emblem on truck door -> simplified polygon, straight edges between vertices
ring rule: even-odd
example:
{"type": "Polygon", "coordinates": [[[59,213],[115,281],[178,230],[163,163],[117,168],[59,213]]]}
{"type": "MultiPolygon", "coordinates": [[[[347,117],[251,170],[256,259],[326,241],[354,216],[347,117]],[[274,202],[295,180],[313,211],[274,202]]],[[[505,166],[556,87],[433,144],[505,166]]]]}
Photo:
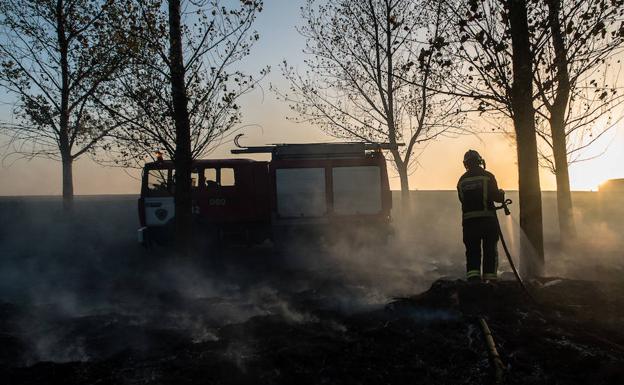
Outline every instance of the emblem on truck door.
{"type": "Polygon", "coordinates": [[[166,209],[164,209],[160,208],[162,209],[157,209],[155,212],[155,216],[160,220],[162,221],[166,219],[168,215],[168,213],[166,209]]]}

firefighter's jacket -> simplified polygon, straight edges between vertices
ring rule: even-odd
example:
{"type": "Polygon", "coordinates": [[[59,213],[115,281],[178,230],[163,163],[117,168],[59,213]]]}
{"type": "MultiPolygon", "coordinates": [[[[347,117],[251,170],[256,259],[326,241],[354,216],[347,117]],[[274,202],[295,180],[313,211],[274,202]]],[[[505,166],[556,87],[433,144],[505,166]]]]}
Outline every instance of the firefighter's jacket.
{"type": "Polygon", "coordinates": [[[459,196],[462,206],[463,220],[474,218],[487,217],[496,217],[494,202],[504,202],[504,192],[499,189],[495,178],[493,174],[480,167],[473,167],[460,177],[457,187],[459,196]]]}

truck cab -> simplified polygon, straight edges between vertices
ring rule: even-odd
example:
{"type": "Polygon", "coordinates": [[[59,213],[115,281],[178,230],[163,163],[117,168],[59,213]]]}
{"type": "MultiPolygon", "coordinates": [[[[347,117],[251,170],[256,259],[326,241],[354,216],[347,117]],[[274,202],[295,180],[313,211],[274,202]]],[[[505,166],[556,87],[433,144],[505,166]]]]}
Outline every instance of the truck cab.
{"type": "MultiPolygon", "coordinates": [[[[192,186],[193,214],[196,229],[201,236],[208,237],[234,236],[241,239],[267,237],[270,206],[268,194],[269,188],[268,163],[246,159],[193,160],[191,179],[192,186]]],[[[139,218],[141,225],[139,232],[139,241],[143,243],[150,239],[156,241],[172,238],[175,212],[174,196],[175,192],[175,170],[173,161],[158,161],[145,164],[143,172],[141,194],[139,201],[139,218]]]]}

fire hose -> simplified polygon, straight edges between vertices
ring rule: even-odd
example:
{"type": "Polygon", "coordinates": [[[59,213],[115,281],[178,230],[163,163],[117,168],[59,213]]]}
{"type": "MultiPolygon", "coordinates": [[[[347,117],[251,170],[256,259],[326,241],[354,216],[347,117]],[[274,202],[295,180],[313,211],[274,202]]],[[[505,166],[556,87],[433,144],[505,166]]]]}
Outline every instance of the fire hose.
{"type": "MultiPolygon", "coordinates": [[[[493,370],[495,384],[500,384],[504,383],[505,367],[497,350],[492,333],[484,317],[478,317],[479,325],[484,335],[490,363],[493,370]]],[[[502,232],[501,226],[497,215],[496,217],[499,236],[505,253],[517,281],[528,298],[535,304],[539,304],[535,298],[530,293],[519,274],[511,255],[502,232]]],[[[582,333],[587,336],[595,339],[609,346],[613,349],[623,352],[624,348],[620,345],[596,335],[585,331],[582,333]]],[[[513,203],[511,199],[507,199],[499,206],[495,206],[496,210],[503,210],[506,216],[512,214],[507,206],[513,203]]]]}
{"type": "MultiPolygon", "coordinates": [[[[497,350],[494,338],[485,318],[484,316],[478,317],[479,325],[483,333],[490,363],[492,370],[494,384],[500,384],[504,383],[505,371],[505,366],[497,350]]],[[[523,291],[532,302],[537,303],[528,290],[519,274],[506,243],[498,217],[497,215],[496,218],[498,232],[503,248],[516,279],[523,291]]],[[[496,211],[502,209],[507,216],[511,214],[508,205],[513,203],[511,199],[505,199],[500,206],[495,206],[496,211]]]]}
{"type": "MultiPolygon", "coordinates": [[[[503,235],[500,223],[497,215],[496,218],[499,236],[505,253],[517,281],[527,296],[534,302],[536,302],[534,298],[530,293],[519,274],[506,243],[505,239],[503,235]]],[[[514,202],[510,199],[505,199],[500,206],[495,206],[495,209],[498,210],[502,209],[507,217],[511,213],[508,206],[514,202]]]]}

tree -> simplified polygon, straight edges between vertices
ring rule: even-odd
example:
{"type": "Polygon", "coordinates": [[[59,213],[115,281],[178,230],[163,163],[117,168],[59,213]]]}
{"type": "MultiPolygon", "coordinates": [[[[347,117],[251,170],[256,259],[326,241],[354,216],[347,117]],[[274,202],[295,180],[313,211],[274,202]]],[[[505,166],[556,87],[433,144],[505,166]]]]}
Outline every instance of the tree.
{"type": "MultiPolygon", "coordinates": [[[[251,46],[259,39],[258,33],[252,30],[253,22],[262,8],[262,1],[242,1],[238,7],[227,8],[219,0],[182,2],[169,0],[165,9],[161,0],[135,2],[143,27],[136,36],[139,48],[117,83],[118,106],[108,109],[110,116],[123,125],[123,129],[116,133],[115,161],[123,165],[141,162],[156,150],[160,150],[173,159],[175,166],[176,242],[181,253],[190,244],[192,203],[190,194],[191,160],[203,156],[236,130],[241,116],[238,100],[255,87],[259,80],[232,67],[250,53],[251,46]]],[[[261,76],[266,73],[266,69],[261,71],[261,76]]]]}
{"type": "MultiPolygon", "coordinates": [[[[528,4],[529,36],[531,45],[537,132],[542,140],[538,149],[541,163],[555,173],[557,179],[558,209],[562,239],[574,236],[574,228],[568,170],[568,164],[583,160],[581,153],[612,127],[611,110],[624,101],[613,85],[617,79],[605,80],[610,65],[609,60],[619,49],[624,35],[620,21],[623,10],[622,1],[598,2],[587,0],[569,1],[563,8],[560,0],[530,0],[528,4]],[[605,115],[607,119],[603,128],[597,127],[596,121],[605,115]]],[[[455,94],[464,95],[478,100],[478,109],[484,113],[495,113],[513,117],[509,87],[512,75],[510,58],[511,53],[507,35],[509,19],[503,3],[489,0],[473,1],[447,1],[453,21],[460,27],[460,49],[456,50],[466,65],[456,73],[453,90],[455,94]],[[480,55],[471,50],[476,46],[487,55],[480,55]]]]}
{"type": "Polygon", "coordinates": [[[537,149],[537,138],[535,124],[535,109],[533,105],[533,74],[532,70],[533,58],[531,49],[527,5],[526,0],[507,0],[512,48],[513,78],[511,94],[511,100],[516,138],[519,183],[520,217],[520,224],[537,253],[536,258],[527,261],[523,268],[526,275],[531,276],[538,276],[543,274],[544,261],[543,244],[542,208],[537,149]]]}
{"type": "Polygon", "coordinates": [[[73,201],[73,162],[84,154],[94,154],[103,141],[117,126],[109,121],[95,99],[106,92],[106,88],[122,66],[127,55],[126,45],[119,42],[127,41],[128,21],[124,16],[124,4],[120,2],[89,0],[64,1],[26,0],[1,0],[0,5],[0,21],[3,35],[0,39],[0,85],[17,98],[14,104],[14,120],[2,123],[0,127],[9,138],[9,150],[27,158],[42,157],[62,161],[63,199],[64,207],[69,210],[73,201]]]}
{"type": "Polygon", "coordinates": [[[186,89],[186,79],[182,43],[182,34],[180,0],[169,0],[169,62],[173,119],[175,126],[175,150],[174,154],[176,179],[175,198],[176,214],[175,218],[176,230],[175,237],[178,249],[189,244],[189,236],[192,229],[191,167],[192,158],[191,147],[191,132],[188,105],[188,97],[186,89]]]}
{"type": "Polygon", "coordinates": [[[290,84],[288,93],[277,91],[278,97],[290,103],[291,109],[299,115],[294,121],[314,123],[334,137],[371,142],[387,142],[393,145],[406,144],[390,151],[401,182],[402,200],[406,205],[409,201],[409,174],[417,162],[417,148],[441,135],[458,133],[464,119],[459,99],[436,91],[445,78],[450,62],[441,51],[446,44],[441,32],[446,26],[440,16],[440,7],[429,6],[423,1],[401,0],[368,1],[342,0],[327,3],[309,0],[301,11],[306,24],[298,30],[307,40],[304,52],[309,58],[305,61],[306,71],[303,75],[285,61],[281,71],[290,84]]]}
{"type": "MultiPolygon", "coordinates": [[[[611,116],[612,109],[624,101],[614,85],[617,79],[609,79],[610,59],[619,49],[624,34],[621,19],[623,9],[621,1],[597,2],[590,0],[574,0],[563,3],[559,0],[530,0],[528,4],[529,35],[533,59],[534,103],[536,110],[536,129],[541,141],[538,149],[541,163],[556,175],[560,226],[563,241],[574,236],[574,227],[568,169],[570,163],[583,160],[582,151],[594,143],[615,124],[611,116]],[[607,121],[600,127],[596,124],[602,116],[607,121]]],[[[460,49],[454,46],[465,66],[455,73],[453,93],[478,99],[478,109],[483,113],[493,113],[513,117],[509,86],[512,75],[510,58],[511,53],[507,33],[509,21],[508,14],[500,1],[447,1],[452,21],[460,27],[460,49]],[[487,55],[474,54],[475,45],[487,55]]]]}
{"type": "Polygon", "coordinates": [[[563,4],[562,0],[537,1],[534,5],[541,13],[540,32],[532,43],[536,54],[536,69],[534,79],[537,91],[538,132],[545,144],[540,152],[542,162],[556,175],[558,214],[562,241],[573,238],[576,234],[572,211],[572,203],[568,168],[570,163],[582,160],[581,152],[608,131],[614,125],[610,121],[611,110],[624,101],[614,85],[617,80],[608,78],[609,60],[620,48],[624,39],[624,24],[621,19],[624,14],[624,1],[597,2],[590,0],[573,0],[563,4]],[[596,127],[596,121],[603,115],[610,117],[603,127],[596,127]]]}
{"type": "Polygon", "coordinates": [[[513,122],[518,164],[520,211],[520,225],[536,253],[523,252],[525,273],[532,276],[541,274],[544,256],[541,200],[535,122],[535,109],[533,105],[533,83],[534,53],[531,47],[531,38],[535,32],[534,17],[529,18],[526,0],[507,0],[503,2],[496,0],[445,0],[443,14],[446,22],[458,28],[446,36],[449,42],[447,49],[454,58],[454,65],[449,75],[451,86],[444,91],[449,94],[473,100],[480,114],[511,118],[513,122]],[[535,254],[535,258],[528,257],[535,254]]]}
{"type": "MultiPolygon", "coordinates": [[[[193,159],[204,156],[229,137],[238,129],[241,116],[239,101],[242,96],[253,90],[269,69],[261,69],[259,79],[233,68],[249,54],[253,44],[259,39],[259,34],[251,29],[257,15],[262,9],[262,3],[258,1],[243,3],[240,8],[224,8],[219,1],[205,2],[192,2],[181,19],[182,39],[187,106],[190,123],[191,153],[193,159]]],[[[117,89],[120,102],[118,108],[109,111],[117,120],[125,122],[124,130],[116,134],[117,144],[113,159],[116,163],[130,167],[136,162],[141,163],[156,150],[160,150],[170,157],[175,158],[176,139],[173,101],[171,93],[171,63],[169,56],[168,14],[162,7],[162,0],[136,2],[142,17],[143,30],[137,38],[140,48],[118,80],[117,89]]]]}

